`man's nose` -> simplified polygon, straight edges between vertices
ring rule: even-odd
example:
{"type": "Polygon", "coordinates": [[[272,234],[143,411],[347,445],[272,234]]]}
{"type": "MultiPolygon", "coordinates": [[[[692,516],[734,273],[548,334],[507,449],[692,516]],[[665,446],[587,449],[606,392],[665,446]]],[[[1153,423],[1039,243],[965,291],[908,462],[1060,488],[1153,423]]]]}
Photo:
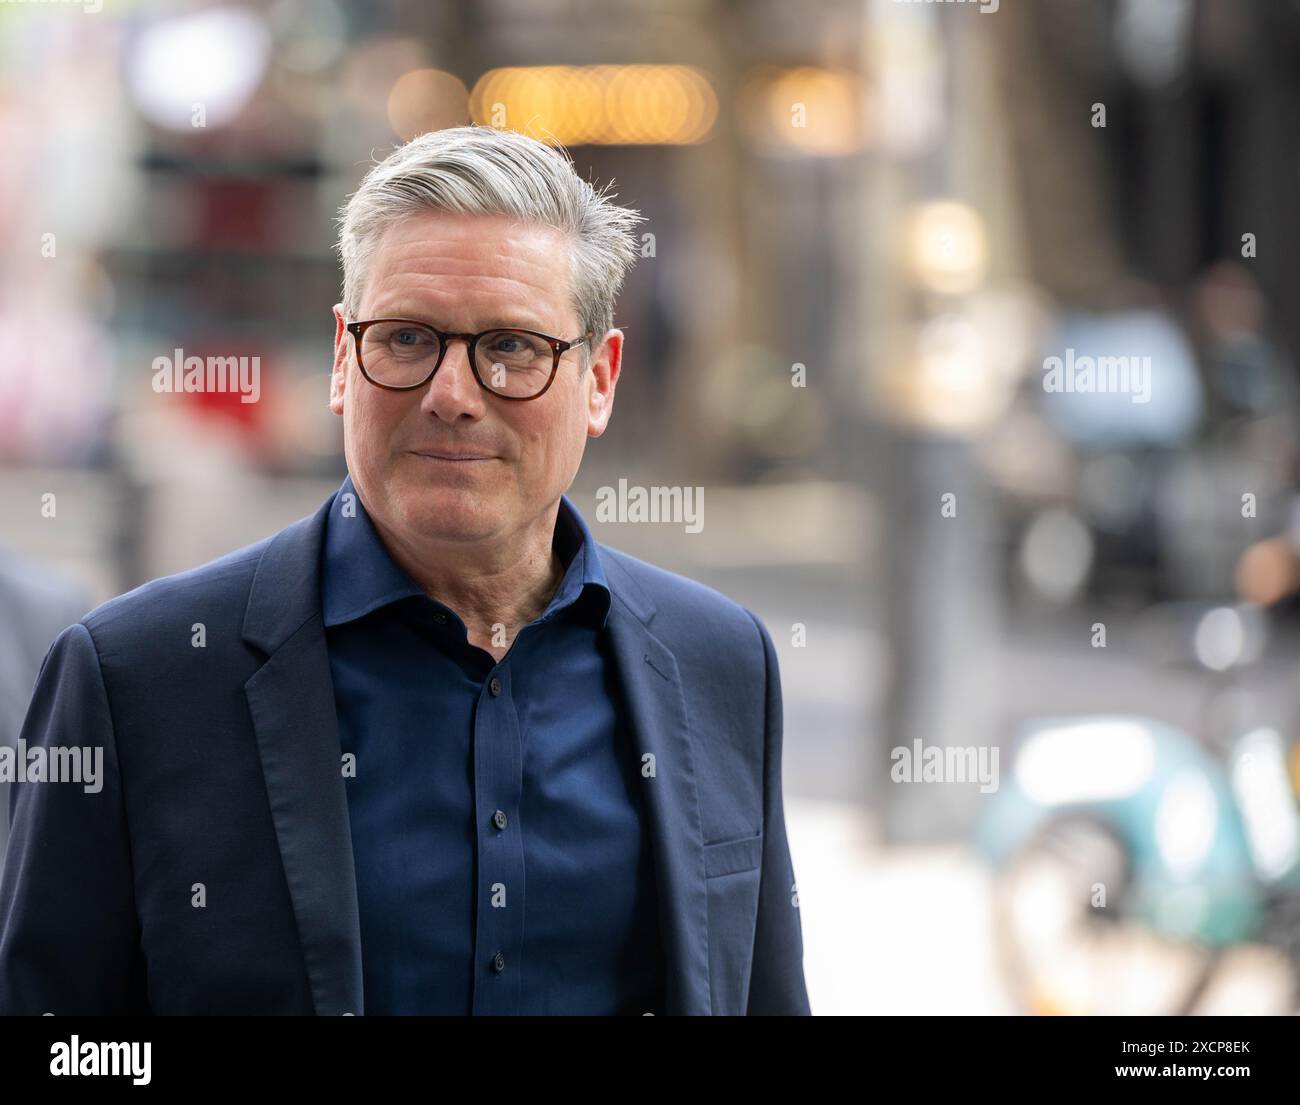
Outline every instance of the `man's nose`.
{"type": "Polygon", "coordinates": [[[448,338],[442,361],[428,386],[422,406],[444,419],[451,419],[466,413],[476,414],[482,411],[484,405],[482,391],[474,374],[470,359],[470,338],[455,336],[448,338]]]}

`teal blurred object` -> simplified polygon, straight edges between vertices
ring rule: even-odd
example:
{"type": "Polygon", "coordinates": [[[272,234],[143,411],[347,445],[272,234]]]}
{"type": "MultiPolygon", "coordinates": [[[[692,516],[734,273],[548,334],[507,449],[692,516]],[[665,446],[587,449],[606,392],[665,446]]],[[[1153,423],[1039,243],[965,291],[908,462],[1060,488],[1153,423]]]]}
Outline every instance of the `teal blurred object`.
{"type": "Polygon", "coordinates": [[[1038,719],[1021,727],[1014,747],[1010,778],[1003,781],[976,833],[975,847],[996,868],[1007,869],[1019,853],[1054,821],[1084,816],[1113,831],[1125,848],[1130,879],[1113,908],[1115,915],[1134,919],[1157,934],[1221,947],[1252,939],[1259,932],[1269,898],[1288,887],[1300,893],[1300,823],[1283,753],[1276,764],[1256,761],[1266,730],[1244,735],[1234,746],[1233,760],[1249,755],[1257,792],[1252,793],[1240,772],[1236,787],[1228,771],[1190,735],[1161,722],[1131,714],[1038,719]],[[1278,783],[1287,788],[1288,810],[1252,814],[1250,804],[1278,794],[1278,783]],[[1274,766],[1281,769],[1281,779],[1267,777],[1274,766]]]}

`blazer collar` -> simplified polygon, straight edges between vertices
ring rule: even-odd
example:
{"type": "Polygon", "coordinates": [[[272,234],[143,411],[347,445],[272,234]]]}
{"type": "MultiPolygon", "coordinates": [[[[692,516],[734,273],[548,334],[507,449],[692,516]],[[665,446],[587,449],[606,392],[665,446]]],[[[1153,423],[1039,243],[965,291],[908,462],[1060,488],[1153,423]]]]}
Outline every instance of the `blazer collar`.
{"type": "MultiPolygon", "coordinates": [[[[267,661],[245,684],[274,825],[299,932],[315,1010],[326,1016],[364,1013],[360,927],[349,818],[320,593],[323,536],[337,491],[312,515],[285,528],[268,542],[254,574],[243,622],[243,639],[267,653],[267,661]]],[[[679,669],[674,655],[650,629],[657,607],[617,558],[606,554],[601,559],[612,597],[606,626],[638,757],[653,848],[666,981],[667,1014],[710,1014],[706,878],[696,772],[679,669]]]]}

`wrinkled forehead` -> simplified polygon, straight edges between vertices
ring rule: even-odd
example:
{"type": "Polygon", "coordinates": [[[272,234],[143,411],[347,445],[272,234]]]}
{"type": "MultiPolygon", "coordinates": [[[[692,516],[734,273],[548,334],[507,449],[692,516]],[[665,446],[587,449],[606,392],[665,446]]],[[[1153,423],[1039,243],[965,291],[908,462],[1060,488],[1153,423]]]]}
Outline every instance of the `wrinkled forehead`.
{"type": "Polygon", "coordinates": [[[374,318],[389,315],[423,317],[420,309],[461,312],[459,325],[469,325],[471,320],[464,312],[533,311],[551,326],[573,324],[570,300],[570,241],[554,227],[521,223],[507,216],[463,215],[439,212],[412,215],[389,226],[375,245],[361,299],[364,313],[374,318]]]}

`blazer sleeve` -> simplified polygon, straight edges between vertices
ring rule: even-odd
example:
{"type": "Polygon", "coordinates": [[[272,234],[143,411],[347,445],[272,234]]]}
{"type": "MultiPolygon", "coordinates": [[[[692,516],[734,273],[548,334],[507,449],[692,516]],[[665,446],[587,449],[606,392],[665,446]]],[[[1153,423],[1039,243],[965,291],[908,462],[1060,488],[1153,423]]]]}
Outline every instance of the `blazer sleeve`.
{"type": "Polygon", "coordinates": [[[764,651],[766,674],[763,845],[759,899],[747,1015],[811,1015],[804,976],[802,931],[795,877],[786,835],[782,791],[782,769],[783,703],[776,652],[771,639],[761,620],[747,610],[759,631],[764,651]]]}
{"type": "Polygon", "coordinates": [[[20,735],[27,749],[77,746],[102,749],[102,767],[89,792],[84,782],[29,780],[12,784],[10,814],[10,833],[0,885],[0,1015],[108,1015],[146,1013],[143,958],[134,898],[132,865],[123,800],[122,779],[109,703],[96,647],[88,629],[79,622],[62,631],[45,657],[20,735]]]}

